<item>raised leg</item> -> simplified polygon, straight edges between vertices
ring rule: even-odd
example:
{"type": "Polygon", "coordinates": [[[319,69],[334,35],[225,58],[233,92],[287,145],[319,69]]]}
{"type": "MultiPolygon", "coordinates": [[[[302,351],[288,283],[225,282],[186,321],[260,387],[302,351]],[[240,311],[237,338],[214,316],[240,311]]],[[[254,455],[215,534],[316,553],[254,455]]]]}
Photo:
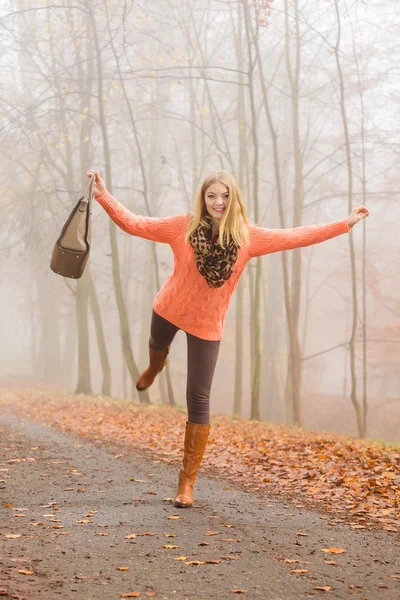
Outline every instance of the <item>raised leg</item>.
{"type": "Polygon", "coordinates": [[[149,366],[140,376],[136,384],[137,390],[142,391],[148,388],[153,382],[158,373],[161,371],[167,362],[167,357],[169,353],[170,346],[179,328],[160,316],[153,310],[151,325],[151,330],[149,342],[149,366]]]}

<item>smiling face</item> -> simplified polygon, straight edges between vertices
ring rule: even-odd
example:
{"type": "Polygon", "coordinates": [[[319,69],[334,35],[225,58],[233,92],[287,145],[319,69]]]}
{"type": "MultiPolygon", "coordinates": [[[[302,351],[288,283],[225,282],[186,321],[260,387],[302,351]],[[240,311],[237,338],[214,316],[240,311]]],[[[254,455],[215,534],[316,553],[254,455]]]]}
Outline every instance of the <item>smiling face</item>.
{"type": "Polygon", "coordinates": [[[211,218],[214,230],[218,230],[220,221],[227,207],[229,200],[229,192],[227,186],[220,182],[216,182],[207,188],[204,195],[205,201],[206,209],[211,218]]]}

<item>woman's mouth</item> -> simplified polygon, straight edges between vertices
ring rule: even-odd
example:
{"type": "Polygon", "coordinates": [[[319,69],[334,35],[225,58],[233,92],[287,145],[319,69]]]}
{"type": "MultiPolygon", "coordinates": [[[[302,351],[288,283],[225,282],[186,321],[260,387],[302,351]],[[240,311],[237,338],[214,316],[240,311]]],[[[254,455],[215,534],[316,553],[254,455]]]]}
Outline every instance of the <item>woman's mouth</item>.
{"type": "Polygon", "coordinates": [[[216,212],[221,214],[224,210],[224,207],[220,207],[222,208],[214,208],[214,209],[216,212]]]}

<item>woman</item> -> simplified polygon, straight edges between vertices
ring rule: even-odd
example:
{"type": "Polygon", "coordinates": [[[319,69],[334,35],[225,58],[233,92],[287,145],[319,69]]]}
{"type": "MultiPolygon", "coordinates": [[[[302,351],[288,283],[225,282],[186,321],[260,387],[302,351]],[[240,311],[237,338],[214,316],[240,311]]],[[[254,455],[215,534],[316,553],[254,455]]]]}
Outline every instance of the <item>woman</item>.
{"type": "MultiPolygon", "coordinates": [[[[190,507],[193,502],[193,487],[206,445],[210,428],[210,414],[209,405],[210,391],[229,301],[248,261],[252,258],[279,251],[312,245],[350,231],[355,224],[369,215],[369,210],[362,206],[353,210],[347,219],[322,225],[270,230],[249,223],[239,188],[233,176],[222,170],[211,174],[203,181],[196,199],[194,216],[182,215],[165,218],[136,216],[119,203],[106,189],[99,172],[95,172],[94,196],[117,225],[127,233],[151,240],[170,244],[174,255],[174,270],[154,299],[149,344],[149,366],[139,377],[136,386],[139,391],[147,389],[166,364],[171,344],[178,330],[186,332],[188,349],[187,400],[188,418],[185,431],[183,465],[179,475],[178,492],[175,502],[176,507],[190,507]]],[[[88,176],[94,175],[90,169],[88,176]]]]}

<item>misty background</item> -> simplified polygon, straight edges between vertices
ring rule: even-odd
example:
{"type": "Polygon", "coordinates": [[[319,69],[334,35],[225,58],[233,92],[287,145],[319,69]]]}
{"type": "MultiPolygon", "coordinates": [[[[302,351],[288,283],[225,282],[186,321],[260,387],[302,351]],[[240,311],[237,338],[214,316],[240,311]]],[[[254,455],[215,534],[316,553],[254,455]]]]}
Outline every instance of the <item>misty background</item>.
{"type": "Polygon", "coordinates": [[[211,396],[211,411],[311,428],[400,441],[400,373],[398,355],[400,339],[398,134],[400,5],[394,0],[170,0],[166,1],[4,0],[0,3],[0,176],[2,191],[0,205],[0,376],[45,383],[74,391],[131,398],[137,401],[186,405],[186,336],[179,331],[171,349],[168,366],[147,393],[136,393],[135,379],[148,363],[148,340],[153,298],[174,266],[170,246],[127,235],[114,225],[100,205],[93,203],[91,255],[83,277],[77,282],[56,276],[49,268],[51,251],[65,221],[84,188],[89,167],[99,171],[112,195],[137,215],[166,216],[191,212],[200,181],[213,170],[224,169],[236,175],[252,222],[268,228],[294,227],[346,219],[353,206],[367,205],[372,214],[348,234],[306,249],[264,256],[249,263],[230,304],[211,396]]]}

